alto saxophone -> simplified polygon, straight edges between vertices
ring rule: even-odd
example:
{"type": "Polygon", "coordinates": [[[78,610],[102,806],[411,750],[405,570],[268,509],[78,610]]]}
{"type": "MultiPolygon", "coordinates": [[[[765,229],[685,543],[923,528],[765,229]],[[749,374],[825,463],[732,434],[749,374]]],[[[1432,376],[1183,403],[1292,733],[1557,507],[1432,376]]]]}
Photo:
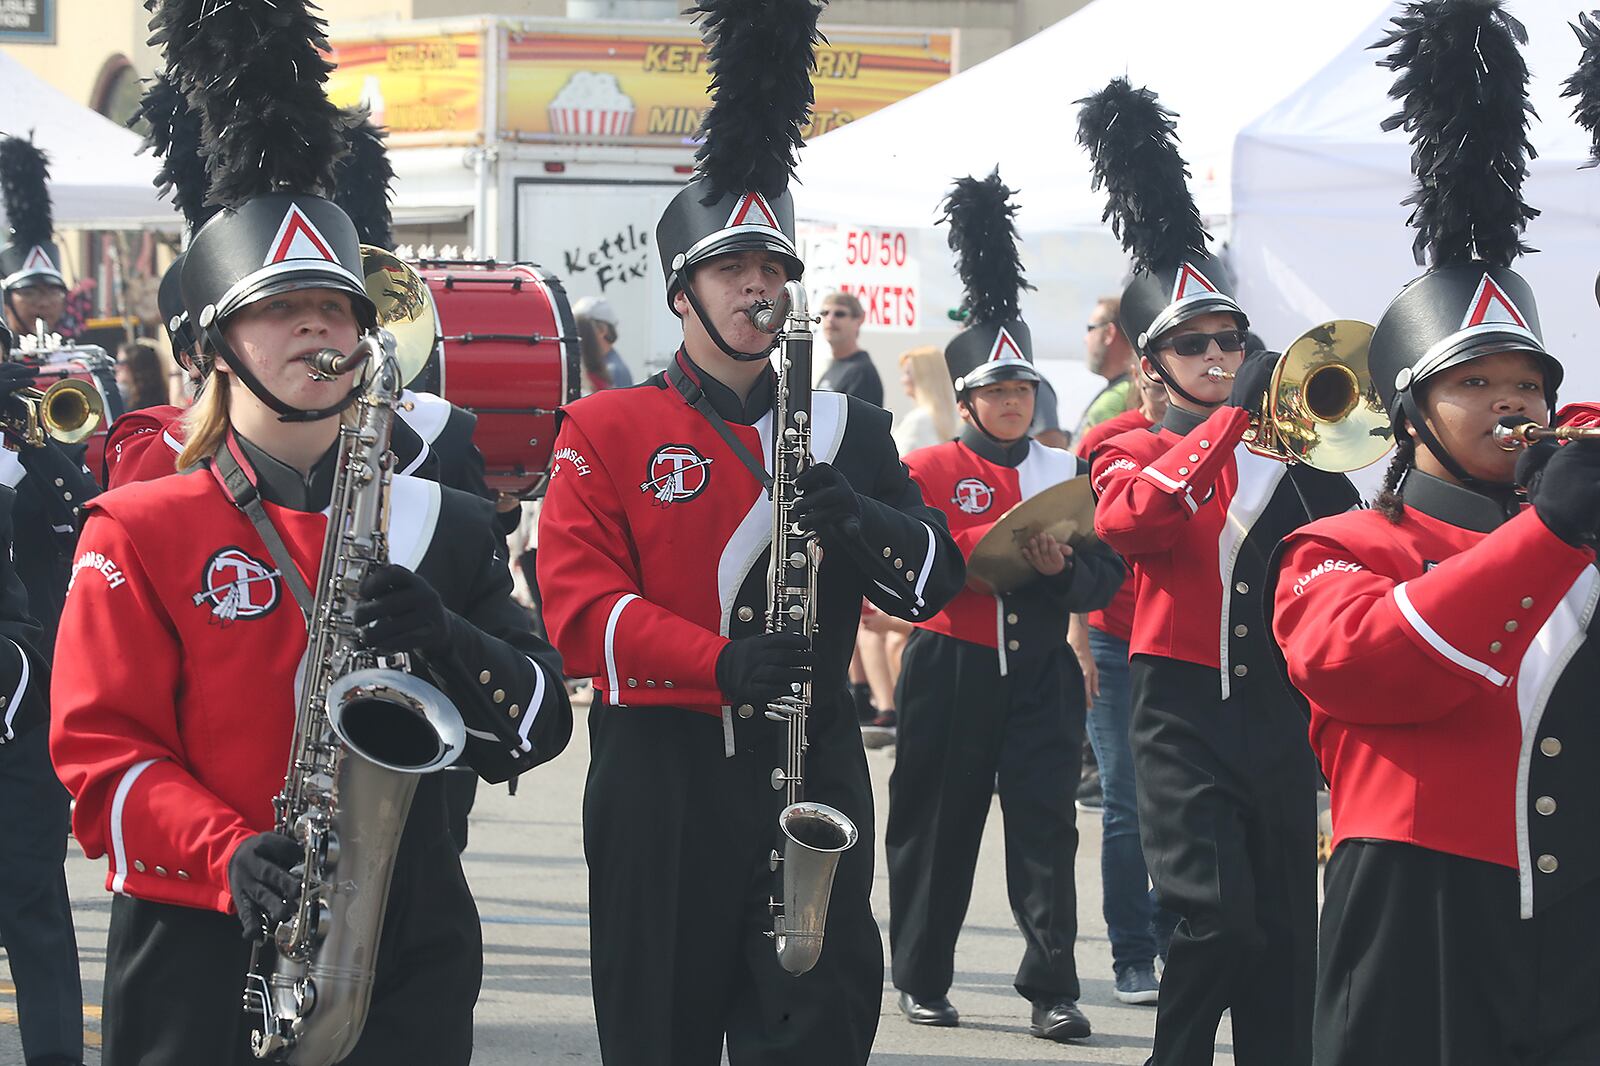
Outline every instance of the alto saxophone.
{"type": "MultiPolygon", "coordinates": [[[[789,281],[776,302],[753,306],[749,316],[758,329],[772,334],[781,330],[776,404],[774,412],[773,519],[767,631],[814,636],[817,571],[822,551],[814,536],[799,529],[791,513],[798,496],[794,481],[810,465],[812,333],[805,288],[797,281],[789,281]]],[[[771,702],[765,717],[787,724],[786,765],[772,770],[771,787],[784,792],[786,804],[778,818],[782,851],[774,849],[769,860],[771,869],[780,874],[781,891],[769,904],[774,917],[773,939],[781,967],[797,976],[810,971],[820,956],[833,880],[842,854],[856,843],[859,834],[851,819],[832,807],[803,799],[807,719],[812,701],[812,684],[808,679],[795,694],[771,702]]]]}
{"type": "Polygon", "coordinates": [[[369,1010],[379,941],[397,849],[419,776],[453,763],[465,744],[464,724],[454,704],[438,689],[410,673],[405,655],[381,657],[360,646],[354,621],[357,588],[370,569],[388,562],[388,505],[393,466],[390,435],[402,385],[391,336],[368,334],[349,356],[329,348],[306,359],[313,377],[332,378],[376,356],[376,370],[358,405],[356,424],[342,426],[327,532],[319,569],[288,770],[282,790],[274,800],[275,829],[304,845],[295,913],[257,942],[252,954],[243,1003],[252,1020],[254,1056],[304,1066],[331,1066],[353,1051],[369,1010]]]}

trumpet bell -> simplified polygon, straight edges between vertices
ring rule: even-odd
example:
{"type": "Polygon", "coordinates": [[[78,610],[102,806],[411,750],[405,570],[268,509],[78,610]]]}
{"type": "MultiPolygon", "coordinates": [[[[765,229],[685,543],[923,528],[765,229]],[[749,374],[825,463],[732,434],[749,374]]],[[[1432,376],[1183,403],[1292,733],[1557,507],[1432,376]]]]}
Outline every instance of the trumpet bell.
{"type": "Polygon", "coordinates": [[[64,444],[77,444],[92,435],[104,419],[104,402],[94,386],[78,378],[63,378],[42,392],[34,389],[23,390],[19,393],[25,404],[36,405],[38,426],[43,435],[64,444]]]}
{"type": "Polygon", "coordinates": [[[396,358],[400,368],[402,384],[409,385],[424,369],[440,341],[441,329],[435,302],[427,285],[415,269],[389,251],[370,245],[361,245],[365,286],[368,296],[377,307],[378,325],[395,336],[396,358]]]}
{"type": "Polygon", "coordinates": [[[1373,326],[1354,320],[1334,320],[1312,328],[1288,346],[1275,371],[1269,390],[1265,422],[1270,426],[1271,448],[1278,456],[1329,472],[1348,472],[1371,465],[1390,450],[1392,432],[1388,414],[1376,391],[1369,368],[1368,355],[1373,326]]]}

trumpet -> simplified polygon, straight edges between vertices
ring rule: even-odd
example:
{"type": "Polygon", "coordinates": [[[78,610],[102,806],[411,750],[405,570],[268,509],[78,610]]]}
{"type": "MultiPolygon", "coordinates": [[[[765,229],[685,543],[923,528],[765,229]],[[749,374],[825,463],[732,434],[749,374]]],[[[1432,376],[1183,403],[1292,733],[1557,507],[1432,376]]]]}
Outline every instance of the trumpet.
{"type": "Polygon", "coordinates": [[[1505,451],[1514,451],[1542,440],[1568,441],[1600,439],[1600,426],[1585,427],[1577,426],[1543,427],[1531,420],[1514,426],[1496,425],[1492,432],[1495,442],[1505,451]]]}
{"type": "MultiPolygon", "coordinates": [[[[1368,366],[1368,348],[1374,327],[1354,320],[1334,320],[1315,327],[1296,339],[1279,359],[1260,410],[1251,412],[1251,425],[1243,438],[1252,452],[1283,462],[1299,462],[1326,472],[1349,472],[1372,464],[1389,450],[1391,432],[1388,415],[1376,393],[1368,366]]],[[[1212,365],[1205,375],[1215,381],[1233,381],[1237,374],[1212,365]]]]}
{"type": "Polygon", "coordinates": [[[28,447],[42,447],[49,438],[63,444],[76,444],[93,434],[104,418],[104,402],[95,387],[78,378],[63,378],[44,390],[30,387],[17,390],[6,410],[0,412],[0,429],[28,447]]]}

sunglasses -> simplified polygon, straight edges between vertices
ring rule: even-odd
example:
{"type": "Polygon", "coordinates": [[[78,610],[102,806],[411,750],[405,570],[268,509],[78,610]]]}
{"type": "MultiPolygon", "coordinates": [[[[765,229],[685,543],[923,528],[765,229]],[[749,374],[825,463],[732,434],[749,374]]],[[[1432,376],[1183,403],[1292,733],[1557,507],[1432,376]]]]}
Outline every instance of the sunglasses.
{"type": "Polygon", "coordinates": [[[832,317],[853,317],[849,310],[842,308],[823,309],[821,316],[825,318],[832,317]]]}
{"type": "Polygon", "coordinates": [[[1086,332],[1091,333],[1112,323],[1108,322],[1092,323],[1086,324],[1086,332]]]}
{"type": "Polygon", "coordinates": [[[1185,357],[1192,357],[1204,354],[1213,340],[1222,352],[1233,352],[1242,351],[1245,347],[1247,334],[1244,330],[1233,329],[1212,333],[1187,333],[1159,342],[1156,349],[1171,348],[1175,354],[1185,357]]]}

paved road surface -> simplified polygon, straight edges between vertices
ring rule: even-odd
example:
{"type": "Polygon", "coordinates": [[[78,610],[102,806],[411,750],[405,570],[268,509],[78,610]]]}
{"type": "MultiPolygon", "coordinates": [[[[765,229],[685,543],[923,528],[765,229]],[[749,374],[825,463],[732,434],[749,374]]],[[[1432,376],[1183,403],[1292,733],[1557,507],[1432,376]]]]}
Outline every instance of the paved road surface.
{"type": "MultiPolygon", "coordinates": [[[[518,796],[485,785],[474,812],[465,866],[483,917],[486,955],[484,983],[476,1014],[476,1066],[508,1066],[527,1063],[600,1064],[590,1000],[585,870],[581,842],[581,792],[587,761],[587,731],[580,728],[567,753],[523,780],[518,796]]],[[[1013,1063],[1143,1063],[1150,1047],[1155,1008],[1121,1006],[1112,995],[1110,952],[1100,911],[1098,815],[1081,815],[1078,869],[1080,932],[1077,956],[1084,989],[1082,1004],[1096,1032],[1085,1042],[1062,1046],[1029,1036],[1028,1005],[1010,987],[1022,945],[1006,903],[998,801],[985,836],[972,905],[958,951],[952,999],[963,1015],[958,1030],[912,1027],[899,1016],[886,975],[883,1017],[871,1061],[874,1066],[998,1066],[1013,1063]]],[[[98,1017],[109,906],[101,863],[84,860],[74,845],[68,867],[82,960],[86,1005],[87,1064],[98,1065],[98,1017]]],[[[8,968],[0,961],[0,1066],[23,1066],[8,968]]],[[[868,753],[876,792],[880,849],[892,758],[887,750],[868,753]]],[[[879,850],[873,903],[887,944],[887,877],[879,850]]],[[[1225,1021],[1216,1063],[1232,1064],[1225,1021]]]]}

